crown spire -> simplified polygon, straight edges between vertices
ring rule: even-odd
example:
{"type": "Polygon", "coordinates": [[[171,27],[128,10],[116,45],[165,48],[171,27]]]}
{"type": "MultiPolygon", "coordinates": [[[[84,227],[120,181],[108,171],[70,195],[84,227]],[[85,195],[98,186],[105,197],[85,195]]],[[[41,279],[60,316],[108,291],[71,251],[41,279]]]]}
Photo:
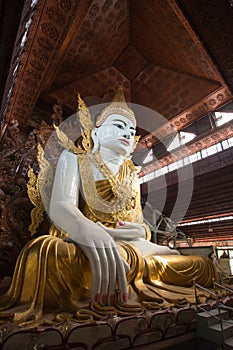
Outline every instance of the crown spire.
{"type": "Polygon", "coordinates": [[[117,102],[125,103],[126,105],[126,100],[124,94],[123,87],[120,83],[113,98],[112,103],[117,102]]]}
{"type": "Polygon", "coordinates": [[[136,126],[136,121],[134,113],[129,107],[126,102],[124,94],[122,85],[119,85],[114,97],[112,101],[108,106],[104,108],[100,115],[97,119],[96,124],[97,127],[103,124],[107,117],[114,114],[118,114],[126,117],[127,118],[136,126]]]}

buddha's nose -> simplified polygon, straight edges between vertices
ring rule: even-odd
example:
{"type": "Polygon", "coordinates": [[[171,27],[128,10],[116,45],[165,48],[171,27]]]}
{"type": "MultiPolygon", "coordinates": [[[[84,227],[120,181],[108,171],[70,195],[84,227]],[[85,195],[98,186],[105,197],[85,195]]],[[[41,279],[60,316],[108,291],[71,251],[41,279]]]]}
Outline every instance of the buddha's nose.
{"type": "Polygon", "coordinates": [[[124,137],[124,138],[129,139],[130,139],[130,135],[129,134],[125,134],[124,137]]]}

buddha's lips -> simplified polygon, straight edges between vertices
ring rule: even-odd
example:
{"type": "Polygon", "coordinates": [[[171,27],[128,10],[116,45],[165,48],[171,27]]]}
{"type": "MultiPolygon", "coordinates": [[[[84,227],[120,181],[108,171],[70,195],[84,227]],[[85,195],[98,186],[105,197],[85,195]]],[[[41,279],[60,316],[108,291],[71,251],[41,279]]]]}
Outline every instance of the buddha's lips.
{"type": "Polygon", "coordinates": [[[121,142],[129,146],[130,145],[129,141],[128,141],[125,139],[119,139],[121,142]]]}

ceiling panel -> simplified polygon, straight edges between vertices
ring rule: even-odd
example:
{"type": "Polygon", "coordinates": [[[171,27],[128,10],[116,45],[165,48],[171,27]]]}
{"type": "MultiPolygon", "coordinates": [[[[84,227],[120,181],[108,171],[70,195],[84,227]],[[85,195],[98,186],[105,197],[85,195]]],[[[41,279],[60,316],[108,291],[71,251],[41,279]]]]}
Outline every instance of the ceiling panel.
{"type": "Polygon", "coordinates": [[[73,33],[72,44],[66,53],[61,66],[55,77],[51,90],[53,90],[75,81],[99,72],[113,64],[123,50],[125,49],[129,42],[129,29],[128,6],[127,1],[118,0],[118,1],[97,0],[92,2],[92,4],[86,15],[82,25],[79,31],[73,33]]]}

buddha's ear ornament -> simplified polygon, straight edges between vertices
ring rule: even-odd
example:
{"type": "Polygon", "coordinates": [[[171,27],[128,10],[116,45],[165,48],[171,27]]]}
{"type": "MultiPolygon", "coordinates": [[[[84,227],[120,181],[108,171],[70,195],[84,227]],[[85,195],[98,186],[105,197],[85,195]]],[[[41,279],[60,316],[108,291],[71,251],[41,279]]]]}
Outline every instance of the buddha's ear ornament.
{"type": "Polygon", "coordinates": [[[134,140],[134,142],[132,152],[134,151],[141,137],[141,135],[135,135],[134,140]]]}

